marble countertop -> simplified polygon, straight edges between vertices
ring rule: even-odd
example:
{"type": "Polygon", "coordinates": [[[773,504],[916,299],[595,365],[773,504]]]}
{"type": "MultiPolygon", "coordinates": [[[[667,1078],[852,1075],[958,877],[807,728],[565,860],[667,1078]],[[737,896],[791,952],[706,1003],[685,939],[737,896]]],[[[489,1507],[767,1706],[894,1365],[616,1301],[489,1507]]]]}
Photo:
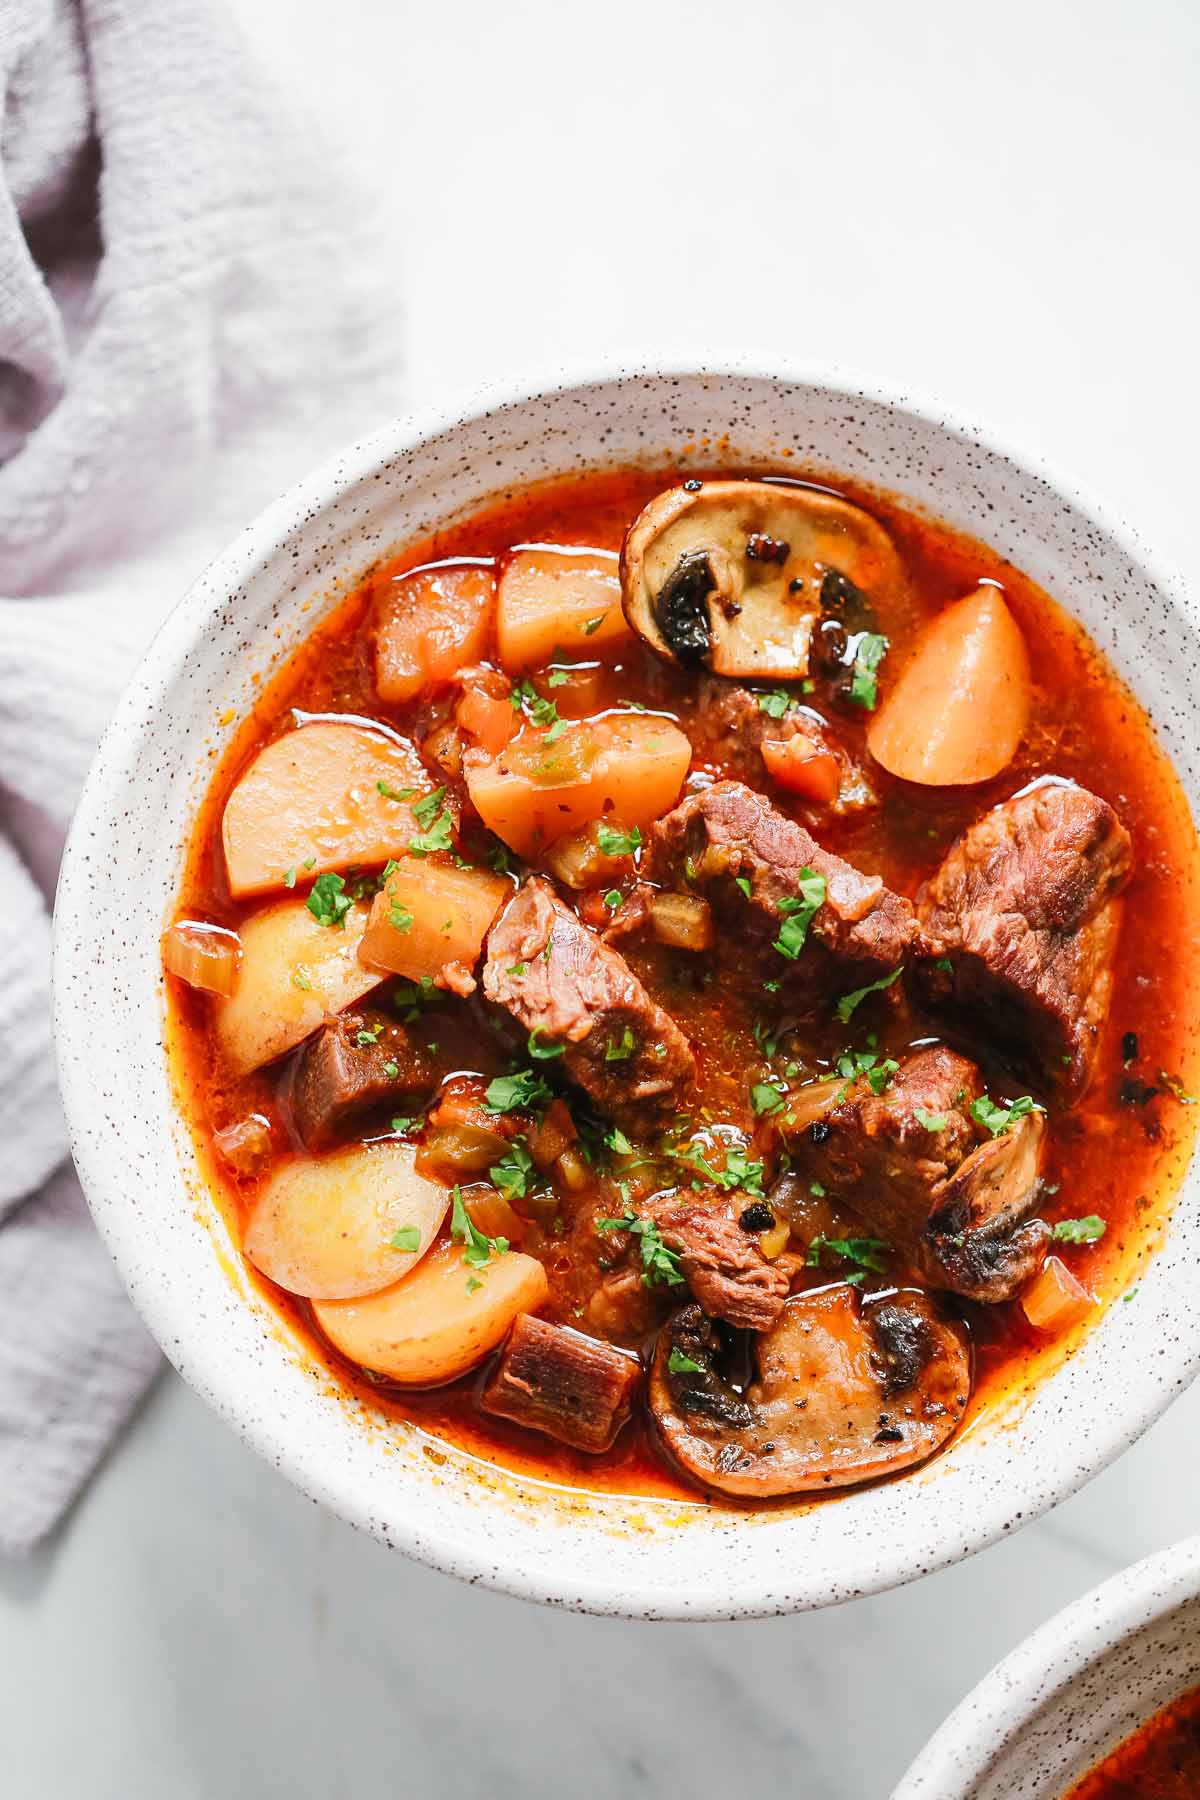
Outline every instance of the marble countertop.
{"type": "MultiPolygon", "coordinates": [[[[381,0],[237,0],[250,36],[359,163],[384,205],[380,253],[394,269],[411,345],[408,393],[380,396],[380,415],[525,365],[657,343],[698,350],[747,343],[838,361],[940,393],[1078,473],[1195,577],[1200,558],[1194,434],[1200,411],[1195,332],[1200,260],[1194,215],[1200,160],[1200,12],[1190,0],[1012,0],[1000,11],[949,0],[819,7],[792,0],[571,8],[545,0],[399,7],[381,0]]],[[[1126,1456],[1056,1513],[972,1561],[904,1590],[817,1615],[738,1626],[649,1626],[560,1615],[461,1586],[394,1557],[317,1510],[256,1459],[169,1374],[56,1542],[25,1565],[0,1568],[4,1800],[260,1800],[579,1796],[591,1800],[742,1790],[826,1800],[883,1800],[915,1751],[976,1678],[1048,1615],[1117,1568],[1196,1529],[1200,1391],[1189,1394],[1126,1456]]]]}

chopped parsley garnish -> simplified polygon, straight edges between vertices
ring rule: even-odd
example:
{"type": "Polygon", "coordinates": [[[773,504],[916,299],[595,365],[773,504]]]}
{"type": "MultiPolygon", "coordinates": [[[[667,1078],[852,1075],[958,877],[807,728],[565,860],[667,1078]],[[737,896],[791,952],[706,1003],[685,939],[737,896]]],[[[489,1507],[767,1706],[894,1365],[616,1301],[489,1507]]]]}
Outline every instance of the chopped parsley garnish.
{"type": "Polygon", "coordinates": [[[848,1051],[841,1053],[836,1062],[837,1073],[842,1077],[846,1084],[835,1098],[834,1104],[838,1106],[845,1097],[854,1081],[865,1075],[873,1094],[881,1095],[899,1070],[899,1063],[893,1058],[880,1059],[874,1051],[848,1051]]]}
{"type": "Polygon", "coordinates": [[[415,1115],[413,1116],[397,1116],[392,1118],[390,1122],[390,1130],[397,1135],[406,1135],[423,1123],[423,1115],[415,1115]]]}
{"type": "Polygon", "coordinates": [[[395,802],[405,802],[412,799],[419,790],[412,788],[394,789],[385,780],[378,780],[377,785],[377,791],[385,798],[395,802]]]}
{"type": "Polygon", "coordinates": [[[752,1030],[753,1038],[765,1057],[773,1057],[777,1050],[779,1038],[779,1027],[771,1027],[762,1019],[755,1021],[752,1030]]]}
{"type": "Polygon", "coordinates": [[[422,1006],[430,1003],[437,995],[432,977],[423,976],[417,981],[408,981],[397,984],[392,997],[393,1003],[401,1012],[402,1017],[408,1024],[419,1019],[422,1006]]]}
{"type": "Polygon", "coordinates": [[[488,1169],[489,1178],[507,1199],[521,1198],[527,1194],[534,1178],[532,1158],[522,1139],[516,1139],[497,1164],[488,1169]]]}
{"type": "Polygon", "coordinates": [[[495,1077],[488,1085],[485,1096],[486,1110],[496,1114],[504,1114],[515,1110],[536,1108],[548,1103],[553,1097],[552,1089],[540,1074],[532,1070],[522,1070],[512,1074],[495,1077]]]}
{"type": "Polygon", "coordinates": [[[513,976],[519,977],[524,975],[527,969],[527,965],[524,961],[520,961],[508,967],[507,973],[513,976]]]}
{"type": "Polygon", "coordinates": [[[296,882],[297,874],[296,867],[291,867],[283,874],[283,883],[286,889],[294,889],[296,882]]]}
{"type": "Polygon", "coordinates": [[[622,1217],[596,1220],[597,1231],[624,1230],[639,1240],[643,1270],[641,1278],[643,1285],[649,1288],[658,1285],[678,1286],[685,1282],[679,1255],[664,1244],[657,1225],[653,1220],[640,1218],[628,1209],[622,1217]]]}
{"type": "Polygon", "coordinates": [[[498,1256],[507,1253],[510,1245],[505,1237],[489,1238],[477,1229],[470,1218],[463,1201],[460,1187],[456,1185],[452,1194],[451,1237],[464,1245],[463,1260],[471,1269],[481,1267],[488,1263],[494,1251],[498,1256]]]}
{"type": "Polygon", "coordinates": [[[669,1353],[668,1362],[669,1373],[676,1374],[701,1372],[701,1364],[690,1358],[676,1347],[672,1346],[669,1353]]]}
{"type": "Polygon", "coordinates": [[[605,1051],[605,1063],[628,1060],[636,1053],[637,1045],[632,1029],[627,1025],[623,1029],[619,1040],[609,1039],[605,1051]]]}
{"type": "Polygon", "coordinates": [[[773,948],[791,961],[797,959],[806,940],[809,926],[814,916],[825,900],[827,887],[826,878],[807,866],[800,870],[798,880],[799,898],[786,898],[778,903],[777,911],[782,920],[778,938],[774,941],[773,948]]]}
{"type": "Polygon", "coordinates": [[[351,898],[345,891],[345,883],[342,876],[330,871],[317,876],[306,902],[307,908],[320,925],[331,927],[343,927],[345,916],[352,904],[351,898]]]}
{"type": "Polygon", "coordinates": [[[361,1027],[356,1034],[356,1045],[364,1048],[373,1046],[377,1044],[382,1028],[382,1022],[372,1027],[361,1027]]]}
{"type": "Polygon", "coordinates": [[[1160,1069],[1158,1078],[1162,1084],[1181,1104],[1190,1106],[1196,1104],[1196,1097],[1187,1092],[1178,1076],[1173,1076],[1160,1069]]]}
{"type": "Polygon", "coordinates": [[[814,1180],[810,1182],[809,1191],[814,1197],[821,1198],[826,1196],[827,1190],[819,1181],[814,1180]]]}
{"type": "Polygon", "coordinates": [[[889,639],[881,634],[867,632],[860,635],[857,643],[849,693],[851,701],[869,710],[874,710],[877,703],[877,686],[876,675],[880,664],[889,647],[889,639]]]}
{"type": "Polygon", "coordinates": [[[311,982],[305,973],[299,969],[295,969],[292,974],[292,984],[298,989],[305,992],[311,991],[311,982]]]}
{"type": "Polygon", "coordinates": [[[603,897],[603,903],[606,908],[615,912],[622,905],[623,897],[619,889],[610,889],[603,897]]]}
{"type": "Polygon", "coordinates": [[[875,992],[886,990],[898,979],[902,972],[902,965],[889,974],[857,990],[852,991],[842,996],[838,1001],[836,1007],[837,1017],[841,1023],[847,1023],[857,1008],[866,997],[875,992]]]}
{"type": "Polygon", "coordinates": [[[935,1134],[944,1131],[948,1123],[948,1116],[944,1114],[933,1113],[917,1105],[914,1109],[915,1116],[920,1125],[927,1131],[935,1134]]]}
{"type": "Polygon", "coordinates": [[[758,704],[761,711],[772,719],[778,720],[783,718],[792,703],[790,695],[784,690],[779,689],[767,694],[760,695],[758,704]]]}
{"type": "Polygon", "coordinates": [[[1072,1244],[1086,1244],[1098,1241],[1106,1232],[1106,1222],[1096,1214],[1083,1217],[1058,1221],[1053,1228],[1053,1236],[1056,1241],[1072,1244]]]}
{"type": "Polygon", "coordinates": [[[972,1118],[996,1137],[1007,1130],[1021,1118],[1034,1112],[1046,1110],[1027,1095],[1022,1096],[1012,1102],[1007,1108],[998,1105],[985,1093],[972,1103],[969,1109],[972,1118]]]}
{"type": "Polygon", "coordinates": [[[385,1076],[389,1079],[394,1080],[398,1078],[400,1073],[399,1064],[393,1060],[385,1062],[383,1071],[385,1076]]]}
{"type": "Polygon", "coordinates": [[[626,1134],[618,1127],[613,1126],[604,1136],[602,1142],[617,1155],[629,1155],[633,1153],[633,1144],[626,1134]]]}
{"type": "Polygon", "coordinates": [[[750,1097],[754,1112],[759,1115],[770,1115],[782,1109],[786,1102],[786,1096],[773,1083],[757,1083],[750,1088],[750,1097]]]}
{"type": "Polygon", "coordinates": [[[952,976],[954,972],[954,964],[947,958],[941,958],[936,961],[935,966],[938,970],[952,976]]]}
{"type": "Polygon", "coordinates": [[[586,621],[582,628],[584,635],[589,637],[595,633],[604,622],[608,615],[607,611],[586,621]]]}
{"type": "Polygon", "coordinates": [[[735,884],[748,900],[752,898],[752,886],[751,881],[748,877],[738,876],[735,879],[735,884]]]}
{"type": "Polygon", "coordinates": [[[414,855],[421,856],[440,851],[447,851],[452,848],[451,837],[453,822],[448,809],[442,804],[446,791],[444,784],[412,807],[413,816],[422,828],[420,834],[409,841],[409,849],[414,855]]]}
{"type": "Polygon", "coordinates": [[[493,870],[498,873],[504,874],[509,872],[510,864],[510,859],[508,851],[504,846],[497,844],[488,851],[488,861],[493,870]]]}
{"type": "Polygon", "coordinates": [[[548,744],[555,742],[564,734],[568,727],[568,722],[560,718],[556,718],[545,733],[543,741],[548,744]]]}
{"type": "Polygon", "coordinates": [[[640,830],[636,825],[627,832],[620,831],[606,824],[599,824],[597,831],[597,844],[600,851],[604,856],[617,857],[631,855],[642,846],[642,838],[640,830]]]}
{"type": "Polygon", "coordinates": [[[390,1241],[391,1247],[401,1251],[412,1252],[419,1250],[421,1246],[422,1236],[420,1229],[415,1224],[398,1228],[390,1241]]]}
{"type": "Polygon", "coordinates": [[[827,1254],[856,1265],[861,1269],[878,1273],[886,1270],[886,1259],[892,1247],[885,1241],[867,1237],[833,1238],[818,1234],[810,1243],[806,1260],[807,1266],[821,1267],[823,1256],[827,1254]]]}
{"type": "Polygon", "coordinates": [[[550,1060],[564,1054],[565,1045],[559,1044],[541,1042],[541,1028],[535,1028],[528,1036],[527,1044],[528,1054],[536,1060],[550,1060]]]}
{"type": "Polygon", "coordinates": [[[408,908],[398,901],[393,901],[389,907],[388,920],[390,926],[395,930],[402,933],[409,931],[414,923],[414,916],[408,908]]]}

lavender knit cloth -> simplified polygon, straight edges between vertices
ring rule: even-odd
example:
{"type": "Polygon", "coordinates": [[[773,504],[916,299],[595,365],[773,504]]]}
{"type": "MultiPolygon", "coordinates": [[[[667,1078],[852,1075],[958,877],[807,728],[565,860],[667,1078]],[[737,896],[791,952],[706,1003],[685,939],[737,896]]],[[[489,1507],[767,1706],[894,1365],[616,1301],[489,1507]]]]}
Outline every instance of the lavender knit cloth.
{"type": "Polygon", "coordinates": [[[398,312],[373,275],[371,222],[312,136],[292,121],[215,0],[5,0],[0,9],[0,1154],[0,1551],[27,1550],[59,1520],[153,1376],[159,1356],[129,1307],[90,1221],[69,1163],[53,1072],[49,1022],[49,901],[64,832],[97,738],[137,655],[173,601],[232,533],[310,464],[398,407],[398,312]]]}

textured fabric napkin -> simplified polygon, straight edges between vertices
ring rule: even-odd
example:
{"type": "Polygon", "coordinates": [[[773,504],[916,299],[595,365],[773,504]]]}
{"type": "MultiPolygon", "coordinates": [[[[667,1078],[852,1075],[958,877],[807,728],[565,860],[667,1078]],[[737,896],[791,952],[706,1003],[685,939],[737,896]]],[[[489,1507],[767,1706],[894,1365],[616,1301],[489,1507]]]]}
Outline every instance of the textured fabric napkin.
{"type": "Polygon", "coordinates": [[[22,1551],[41,1539],[62,1515],[154,1374],[158,1355],[126,1303],[70,1170],[53,1072],[49,1026],[47,905],[65,829],[98,735],[137,654],[183,588],[243,522],[319,457],[397,408],[399,316],[373,274],[371,219],[311,132],[292,119],[215,0],[4,0],[0,8],[0,1159],[0,1550],[22,1551]]]}

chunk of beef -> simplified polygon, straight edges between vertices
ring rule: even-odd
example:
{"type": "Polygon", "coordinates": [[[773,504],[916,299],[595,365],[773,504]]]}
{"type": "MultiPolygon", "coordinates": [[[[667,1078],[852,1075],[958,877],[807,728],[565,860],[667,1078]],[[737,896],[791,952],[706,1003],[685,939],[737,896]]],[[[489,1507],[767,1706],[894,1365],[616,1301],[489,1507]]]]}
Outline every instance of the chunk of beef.
{"type": "Polygon", "coordinates": [[[695,1075],[695,1058],[676,1022],[654,1002],[620,955],[605,943],[560,901],[547,881],[533,877],[519,892],[490,931],[482,980],[486,997],[508,1010],[543,1047],[561,1046],[563,1068],[606,1114],[636,1130],[653,1130],[674,1115],[695,1075]]]}
{"type": "Polygon", "coordinates": [[[937,1286],[986,1303],[1010,1297],[1036,1269],[1049,1234],[1044,1222],[1030,1219],[1039,1192],[1045,1121],[1039,1112],[1024,1116],[996,1138],[972,1118],[969,1108],[984,1090],[977,1065],[942,1045],[907,1056],[891,1084],[876,1095],[867,1080],[823,1082],[800,1092],[788,1112],[793,1123],[780,1123],[795,1174],[816,1183],[937,1286]]]}
{"type": "Polygon", "coordinates": [[[702,723],[694,741],[701,759],[721,769],[724,775],[760,785],[766,776],[761,745],[769,739],[782,744],[800,734],[836,759],[840,777],[836,797],[805,809],[806,815],[844,817],[878,806],[878,797],[865,770],[856,762],[815,709],[793,704],[778,718],[762,709],[763,695],[728,681],[707,677],[703,679],[697,707],[702,723]]]}
{"type": "Polygon", "coordinates": [[[429,1057],[399,1022],[371,1009],[344,1013],[332,1018],[309,1039],[296,1065],[290,1096],[292,1113],[298,1134],[308,1150],[320,1151],[343,1139],[377,1107],[413,1095],[428,1096],[437,1082],[437,1070],[429,1057]]]}
{"type": "Polygon", "coordinates": [[[692,1293],[707,1314],[733,1326],[756,1331],[768,1330],[779,1316],[789,1292],[788,1266],[773,1262],[764,1255],[755,1235],[743,1229],[738,1220],[747,1203],[745,1199],[718,1206],[682,1196],[651,1200],[637,1206],[640,1214],[654,1218],[664,1243],[679,1254],[681,1268],[692,1293]]]}
{"type": "Polygon", "coordinates": [[[748,951],[772,977],[786,978],[792,999],[802,995],[814,1001],[868,983],[895,969],[918,936],[911,903],[889,891],[879,877],[867,877],[821,847],[808,831],[774,807],[764,796],[737,782],[722,781],[689,797],[651,829],[647,867],[652,878],[667,886],[700,888],[708,894],[727,943],[741,960],[748,951]],[[826,878],[825,898],[809,925],[805,947],[793,962],[774,949],[806,868],[826,878]],[[749,883],[749,896],[738,882],[749,883]]]}
{"type": "Polygon", "coordinates": [[[1030,1075],[1046,1080],[1068,1104],[1080,1097],[1091,1079],[1109,1005],[1121,907],[1117,897],[1131,873],[1131,840],[1110,806],[1086,790],[1064,782],[1044,781],[992,809],[962,834],[919,899],[924,954],[913,972],[918,993],[927,1005],[982,1030],[1030,1075]]]}
{"type": "Polygon", "coordinates": [[[594,1454],[608,1450],[630,1413],[633,1394],[641,1375],[638,1360],[613,1345],[524,1313],[517,1318],[495,1370],[484,1387],[479,1403],[484,1411],[547,1434],[571,1446],[594,1454]]]}

